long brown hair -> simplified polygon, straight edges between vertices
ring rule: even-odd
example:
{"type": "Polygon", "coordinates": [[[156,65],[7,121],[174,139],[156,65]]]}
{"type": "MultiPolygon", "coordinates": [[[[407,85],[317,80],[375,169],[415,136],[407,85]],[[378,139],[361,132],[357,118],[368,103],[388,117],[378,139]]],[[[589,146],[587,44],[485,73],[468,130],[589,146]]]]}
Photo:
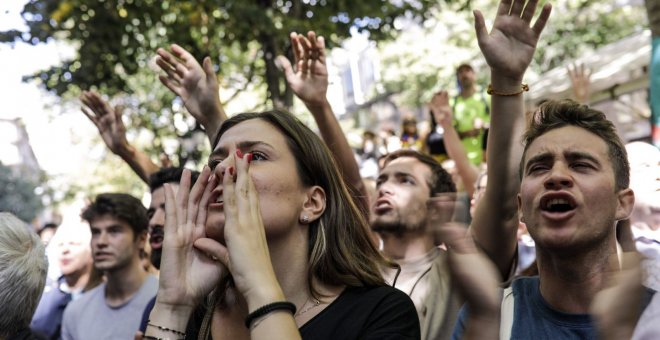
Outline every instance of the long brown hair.
{"type": "Polygon", "coordinates": [[[234,116],[223,123],[215,137],[214,147],[223,134],[232,127],[242,122],[253,119],[261,119],[271,124],[283,134],[296,162],[297,172],[304,186],[320,186],[326,193],[326,207],[323,214],[309,225],[309,257],[308,282],[310,293],[317,298],[321,295],[313,285],[313,278],[330,285],[344,285],[350,287],[386,285],[379,269],[392,264],[383,257],[370,240],[368,233],[368,222],[354,201],[329,150],[323,141],[311,130],[291,114],[275,110],[271,111],[244,113],[234,116]]]}

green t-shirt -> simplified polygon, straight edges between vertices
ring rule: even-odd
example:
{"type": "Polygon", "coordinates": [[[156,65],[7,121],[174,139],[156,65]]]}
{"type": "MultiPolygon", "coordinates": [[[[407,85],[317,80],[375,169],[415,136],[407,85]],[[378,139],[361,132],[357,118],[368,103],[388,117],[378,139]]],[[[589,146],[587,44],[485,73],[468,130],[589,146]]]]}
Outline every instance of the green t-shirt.
{"type": "Polygon", "coordinates": [[[472,163],[476,165],[480,165],[483,159],[483,154],[482,145],[484,134],[484,129],[489,125],[490,121],[489,110],[490,96],[482,92],[476,92],[470,97],[464,98],[459,95],[452,99],[451,104],[453,109],[454,125],[459,134],[465,133],[474,130],[476,126],[480,126],[480,130],[476,136],[472,137],[463,137],[462,142],[469,158],[472,163]],[[481,120],[481,124],[477,123],[481,120]]]}

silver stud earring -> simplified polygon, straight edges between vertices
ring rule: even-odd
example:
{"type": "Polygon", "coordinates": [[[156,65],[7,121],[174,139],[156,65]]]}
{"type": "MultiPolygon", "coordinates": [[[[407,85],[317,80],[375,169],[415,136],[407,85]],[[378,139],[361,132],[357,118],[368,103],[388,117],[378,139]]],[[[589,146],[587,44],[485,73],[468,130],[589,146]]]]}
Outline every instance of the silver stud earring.
{"type": "Polygon", "coordinates": [[[306,224],[309,223],[309,217],[307,215],[303,215],[302,219],[302,223],[306,224]]]}

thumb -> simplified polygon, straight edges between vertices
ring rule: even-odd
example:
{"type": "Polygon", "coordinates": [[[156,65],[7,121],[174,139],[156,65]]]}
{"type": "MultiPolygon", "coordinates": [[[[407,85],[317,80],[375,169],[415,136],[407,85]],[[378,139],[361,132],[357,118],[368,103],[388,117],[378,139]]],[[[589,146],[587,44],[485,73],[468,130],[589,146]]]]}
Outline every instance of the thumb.
{"type": "Polygon", "coordinates": [[[203,66],[204,72],[205,72],[207,77],[215,77],[216,75],[211,62],[210,57],[209,58],[208,56],[203,59],[203,66]]]}
{"type": "Polygon", "coordinates": [[[222,264],[230,269],[229,262],[230,264],[229,255],[227,248],[218,242],[212,239],[208,238],[201,238],[194,241],[194,247],[201,251],[202,253],[216,261],[218,261],[222,264]]]}
{"type": "Polygon", "coordinates": [[[286,57],[282,56],[278,56],[276,59],[276,65],[278,65],[280,69],[284,72],[287,79],[289,82],[291,77],[295,76],[291,63],[286,57]]]}

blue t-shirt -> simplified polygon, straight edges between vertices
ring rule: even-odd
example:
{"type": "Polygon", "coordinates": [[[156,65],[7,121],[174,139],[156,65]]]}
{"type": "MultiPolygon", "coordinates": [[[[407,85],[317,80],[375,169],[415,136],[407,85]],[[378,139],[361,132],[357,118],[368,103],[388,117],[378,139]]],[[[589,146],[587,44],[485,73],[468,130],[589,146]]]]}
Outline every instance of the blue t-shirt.
{"type": "MultiPolygon", "coordinates": [[[[553,309],[546,303],[540,293],[538,276],[534,277],[524,277],[514,280],[512,284],[512,290],[514,297],[514,308],[513,323],[511,333],[511,339],[596,339],[596,330],[589,314],[573,314],[561,312],[553,309]]],[[[459,317],[451,339],[461,339],[467,318],[465,304],[459,313],[459,317]]]]}
{"type": "Polygon", "coordinates": [[[60,339],[61,327],[64,310],[68,304],[72,299],[72,294],[63,291],[58,287],[66,282],[63,276],[55,283],[46,287],[33,316],[30,327],[33,333],[38,335],[46,339],[60,339]]]}

